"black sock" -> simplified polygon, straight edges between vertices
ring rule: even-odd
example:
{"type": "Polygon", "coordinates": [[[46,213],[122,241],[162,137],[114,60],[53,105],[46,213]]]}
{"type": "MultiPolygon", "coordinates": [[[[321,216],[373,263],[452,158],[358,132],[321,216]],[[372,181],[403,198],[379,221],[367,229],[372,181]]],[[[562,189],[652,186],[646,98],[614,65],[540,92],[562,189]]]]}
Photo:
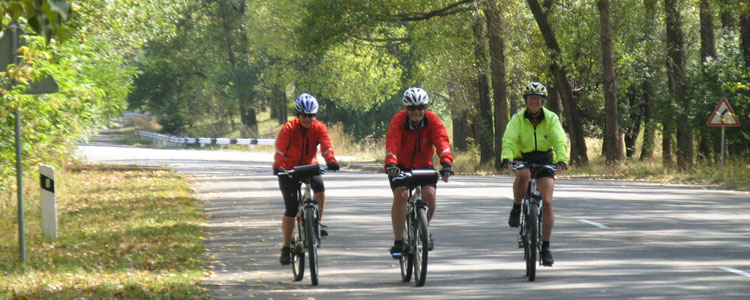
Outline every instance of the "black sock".
{"type": "Polygon", "coordinates": [[[550,245],[550,242],[548,241],[542,241],[542,249],[544,250],[548,250],[550,245]]]}

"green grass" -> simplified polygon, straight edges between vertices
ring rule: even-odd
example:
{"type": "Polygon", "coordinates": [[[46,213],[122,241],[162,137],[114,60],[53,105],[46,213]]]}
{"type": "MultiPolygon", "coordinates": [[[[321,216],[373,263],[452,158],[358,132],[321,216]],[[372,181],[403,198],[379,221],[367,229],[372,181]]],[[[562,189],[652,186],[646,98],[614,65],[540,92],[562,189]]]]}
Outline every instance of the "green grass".
{"type": "Polygon", "coordinates": [[[39,191],[27,193],[25,206],[26,262],[20,264],[15,206],[11,206],[1,211],[0,235],[7,238],[0,240],[0,299],[188,299],[205,298],[205,291],[197,284],[206,273],[207,263],[204,257],[203,229],[204,216],[187,183],[177,174],[169,170],[131,166],[77,164],[66,167],[56,173],[56,186],[59,239],[51,240],[41,237],[39,191]]]}

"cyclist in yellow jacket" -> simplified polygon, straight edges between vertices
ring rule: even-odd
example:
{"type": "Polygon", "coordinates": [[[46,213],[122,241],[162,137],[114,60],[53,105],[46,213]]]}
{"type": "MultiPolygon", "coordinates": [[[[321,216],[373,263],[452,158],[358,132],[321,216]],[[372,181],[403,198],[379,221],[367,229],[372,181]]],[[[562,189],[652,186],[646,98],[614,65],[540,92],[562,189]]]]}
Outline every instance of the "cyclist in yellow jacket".
{"type": "MultiPolygon", "coordinates": [[[[541,83],[532,82],[525,88],[524,95],[526,103],[526,108],[513,115],[506,128],[502,141],[502,168],[511,169],[511,161],[523,161],[528,163],[549,164],[556,162],[558,171],[567,169],[567,143],[566,136],[558,117],[555,113],[542,107],[547,96],[547,90],[541,83]]],[[[543,225],[542,248],[541,254],[543,265],[551,267],[554,261],[550,248],[550,240],[554,222],[554,217],[552,206],[555,172],[547,169],[538,174],[537,187],[543,198],[543,225]]],[[[521,202],[526,192],[530,179],[530,172],[528,168],[515,170],[516,177],[513,186],[514,202],[508,223],[512,227],[518,227],[520,222],[521,202]]]]}

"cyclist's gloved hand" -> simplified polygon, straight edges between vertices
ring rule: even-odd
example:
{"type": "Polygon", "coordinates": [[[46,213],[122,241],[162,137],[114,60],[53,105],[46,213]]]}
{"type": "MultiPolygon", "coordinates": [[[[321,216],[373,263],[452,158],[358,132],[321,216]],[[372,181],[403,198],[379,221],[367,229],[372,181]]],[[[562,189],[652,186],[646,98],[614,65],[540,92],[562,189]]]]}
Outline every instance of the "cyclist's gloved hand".
{"type": "Polygon", "coordinates": [[[568,168],[566,163],[562,161],[558,161],[556,164],[557,170],[564,171],[568,168]]]}
{"type": "Polygon", "coordinates": [[[335,161],[331,161],[326,163],[327,169],[331,171],[338,171],[340,168],[339,164],[335,161]]]}
{"type": "Polygon", "coordinates": [[[286,170],[282,167],[278,167],[273,169],[273,175],[278,175],[280,173],[286,172],[286,170]]]}
{"type": "Polygon", "coordinates": [[[442,177],[448,177],[454,175],[453,168],[450,162],[442,162],[441,165],[443,166],[440,171],[439,171],[442,177]]]}
{"type": "Polygon", "coordinates": [[[400,170],[396,164],[391,163],[386,166],[386,172],[389,176],[394,177],[399,175],[400,174],[400,170]]]}
{"type": "Polygon", "coordinates": [[[502,169],[510,170],[512,165],[510,160],[507,159],[503,159],[501,166],[502,169]]]}

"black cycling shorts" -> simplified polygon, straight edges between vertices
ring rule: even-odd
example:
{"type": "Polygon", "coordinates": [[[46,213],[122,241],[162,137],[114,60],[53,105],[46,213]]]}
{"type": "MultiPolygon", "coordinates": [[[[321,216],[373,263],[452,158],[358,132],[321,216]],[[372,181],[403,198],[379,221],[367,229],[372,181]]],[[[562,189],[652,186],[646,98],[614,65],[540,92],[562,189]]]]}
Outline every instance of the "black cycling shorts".
{"type": "MultiPolygon", "coordinates": [[[[396,188],[401,187],[406,185],[405,181],[401,180],[393,181],[391,176],[388,176],[388,180],[390,184],[390,186],[393,192],[396,188]]],[[[422,187],[426,186],[430,186],[434,188],[436,188],[436,183],[432,183],[428,184],[422,185],[422,187]]],[[[429,167],[422,168],[422,170],[434,170],[436,169],[432,166],[427,166],[429,167]]],[[[401,170],[402,171],[409,171],[409,169],[407,169],[399,165],[398,166],[401,170]]]]}
{"type": "MultiPolygon", "coordinates": [[[[279,176],[279,186],[284,200],[285,208],[284,216],[291,217],[296,217],[298,210],[298,205],[297,192],[302,184],[295,179],[284,176],[279,176]]],[[[310,186],[314,193],[324,192],[325,190],[321,174],[310,177],[310,186]]]]}

